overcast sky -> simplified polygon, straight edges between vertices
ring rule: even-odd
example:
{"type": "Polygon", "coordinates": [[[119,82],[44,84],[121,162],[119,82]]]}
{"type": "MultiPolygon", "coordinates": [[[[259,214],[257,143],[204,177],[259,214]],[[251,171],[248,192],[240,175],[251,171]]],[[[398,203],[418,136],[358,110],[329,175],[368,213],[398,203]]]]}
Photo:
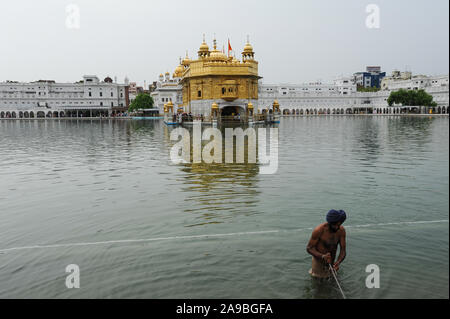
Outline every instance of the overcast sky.
{"type": "Polygon", "coordinates": [[[410,69],[414,73],[433,75],[449,74],[449,0],[443,0],[276,0],[225,0],[221,1],[205,0],[144,0],[3,0],[0,5],[0,81],[10,80],[27,81],[50,79],[62,82],[75,82],[85,74],[95,74],[101,78],[117,76],[119,83],[127,76],[142,85],[146,79],[148,85],[166,70],[172,73],[187,49],[191,58],[195,57],[204,33],[211,48],[215,32],[220,50],[229,38],[238,58],[248,35],[256,53],[260,73],[265,83],[300,83],[316,81],[330,82],[336,77],[364,70],[366,65],[379,65],[389,73],[394,69],[410,69]],[[66,28],[67,4],[76,4],[80,10],[80,29],[66,28]],[[366,28],[367,4],[378,4],[380,11],[380,28],[366,28]]]}

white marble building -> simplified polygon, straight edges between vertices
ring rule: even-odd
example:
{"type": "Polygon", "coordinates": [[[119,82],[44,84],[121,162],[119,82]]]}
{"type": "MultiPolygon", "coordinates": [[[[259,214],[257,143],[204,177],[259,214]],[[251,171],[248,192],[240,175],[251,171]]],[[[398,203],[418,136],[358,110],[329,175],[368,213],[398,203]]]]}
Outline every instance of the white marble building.
{"type": "Polygon", "coordinates": [[[160,114],[164,114],[164,104],[167,104],[170,100],[174,105],[175,111],[182,102],[182,88],[179,82],[181,78],[173,76],[171,79],[170,74],[168,71],[164,74],[166,75],[160,74],[159,79],[156,83],[156,88],[151,94],[154,100],[154,107],[159,109],[160,114]]]}
{"type": "Polygon", "coordinates": [[[127,85],[114,83],[111,78],[107,77],[104,81],[100,81],[97,76],[84,76],[82,81],[75,83],[56,83],[55,81],[43,80],[28,83],[7,81],[8,82],[0,82],[0,118],[7,118],[59,117],[78,117],[105,116],[111,115],[112,112],[126,110],[129,106],[127,85]]]}
{"type": "Polygon", "coordinates": [[[448,113],[449,101],[449,90],[448,75],[444,76],[428,77],[421,76],[413,77],[407,80],[401,79],[390,82],[388,88],[377,92],[357,92],[356,87],[348,78],[337,79],[333,84],[312,83],[310,84],[265,84],[261,82],[259,86],[259,104],[261,109],[269,109],[276,98],[279,102],[281,111],[285,114],[346,114],[363,113],[367,112],[372,113],[400,112],[400,107],[396,108],[388,108],[387,100],[392,90],[397,90],[401,88],[408,89],[423,89],[427,92],[432,95],[434,100],[438,105],[435,111],[437,113],[448,113]]]}

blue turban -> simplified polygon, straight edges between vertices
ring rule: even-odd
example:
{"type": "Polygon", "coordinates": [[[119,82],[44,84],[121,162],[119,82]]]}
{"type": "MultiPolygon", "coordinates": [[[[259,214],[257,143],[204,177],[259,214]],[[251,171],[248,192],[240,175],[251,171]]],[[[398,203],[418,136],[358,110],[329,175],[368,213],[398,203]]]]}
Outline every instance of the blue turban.
{"type": "Polygon", "coordinates": [[[341,210],[337,211],[338,210],[330,210],[328,213],[326,218],[327,222],[332,224],[337,223],[339,222],[344,223],[347,217],[345,211],[341,210]]]}

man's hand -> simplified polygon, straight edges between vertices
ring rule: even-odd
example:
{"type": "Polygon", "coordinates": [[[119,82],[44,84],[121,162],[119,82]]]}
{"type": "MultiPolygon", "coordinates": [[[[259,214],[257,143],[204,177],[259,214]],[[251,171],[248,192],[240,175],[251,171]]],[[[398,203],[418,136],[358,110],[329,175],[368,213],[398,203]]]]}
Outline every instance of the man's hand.
{"type": "Polygon", "coordinates": [[[337,262],[333,265],[333,269],[334,268],[336,272],[339,271],[340,265],[341,264],[337,262]]]}
{"type": "Polygon", "coordinates": [[[322,255],[322,259],[328,264],[330,264],[332,261],[331,253],[326,253],[328,254],[322,255]]]}

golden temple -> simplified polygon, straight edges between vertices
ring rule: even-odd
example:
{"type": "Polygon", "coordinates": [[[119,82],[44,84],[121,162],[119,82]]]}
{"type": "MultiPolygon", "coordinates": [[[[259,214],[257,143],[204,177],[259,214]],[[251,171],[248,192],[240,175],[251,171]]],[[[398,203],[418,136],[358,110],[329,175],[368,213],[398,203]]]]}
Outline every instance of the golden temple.
{"type": "Polygon", "coordinates": [[[203,42],[200,46],[197,60],[191,60],[187,55],[175,69],[174,77],[181,77],[180,83],[182,87],[182,106],[185,112],[206,116],[210,115],[214,105],[216,109],[220,110],[221,115],[237,115],[247,111],[249,102],[253,107],[257,107],[258,93],[258,81],[261,77],[258,76],[258,63],[254,58],[254,53],[252,45],[247,42],[242,53],[242,60],[238,60],[235,56],[226,55],[224,52],[217,49],[217,42],[215,38],[212,51],[203,38],[203,42]]]}

